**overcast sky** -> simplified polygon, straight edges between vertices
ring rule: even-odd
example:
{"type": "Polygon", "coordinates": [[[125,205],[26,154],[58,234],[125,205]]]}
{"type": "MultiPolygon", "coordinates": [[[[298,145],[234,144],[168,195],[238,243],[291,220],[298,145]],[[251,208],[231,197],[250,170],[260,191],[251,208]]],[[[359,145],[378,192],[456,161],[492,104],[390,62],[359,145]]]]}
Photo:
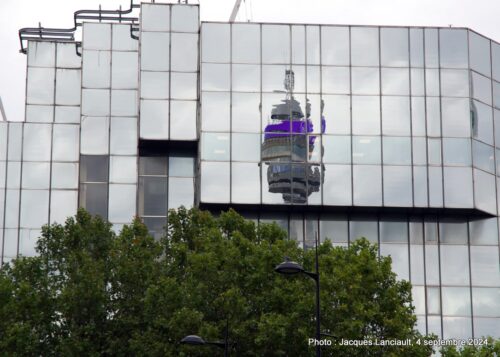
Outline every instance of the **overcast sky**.
{"type": "MultiPolygon", "coordinates": [[[[468,27],[500,43],[500,0],[247,0],[242,4],[237,20],[241,21],[298,23],[331,24],[402,25],[427,26],[445,26],[468,27]]],[[[80,9],[97,9],[100,3],[103,9],[117,9],[121,4],[124,9],[129,7],[130,0],[0,0],[0,94],[9,120],[15,121],[24,120],[26,56],[19,53],[18,29],[22,27],[36,27],[40,21],[44,27],[72,27],[73,12],[80,9]]],[[[201,19],[205,21],[228,21],[235,0],[201,0],[201,19]]]]}

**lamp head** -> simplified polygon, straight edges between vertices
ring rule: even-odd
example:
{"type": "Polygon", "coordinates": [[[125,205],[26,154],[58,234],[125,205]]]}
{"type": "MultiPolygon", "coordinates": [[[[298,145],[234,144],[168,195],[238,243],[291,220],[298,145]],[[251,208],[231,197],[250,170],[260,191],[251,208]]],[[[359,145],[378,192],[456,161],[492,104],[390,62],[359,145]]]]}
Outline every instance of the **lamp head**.
{"type": "Polygon", "coordinates": [[[187,335],[189,336],[185,336],[181,341],[180,340],[181,344],[194,345],[205,345],[206,343],[204,339],[199,336],[195,335],[187,335]]]}
{"type": "Polygon", "coordinates": [[[285,257],[285,261],[276,266],[274,270],[279,273],[281,274],[290,275],[296,274],[304,272],[304,268],[299,264],[296,262],[292,261],[287,257],[285,257]]]}

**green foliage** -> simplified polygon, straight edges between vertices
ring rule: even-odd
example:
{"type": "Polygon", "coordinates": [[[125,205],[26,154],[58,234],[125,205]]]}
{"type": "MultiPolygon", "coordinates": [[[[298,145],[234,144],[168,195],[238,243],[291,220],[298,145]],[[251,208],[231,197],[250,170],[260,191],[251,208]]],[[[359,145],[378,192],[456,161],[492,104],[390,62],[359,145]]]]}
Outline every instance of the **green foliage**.
{"type": "MultiPolygon", "coordinates": [[[[0,355],[84,355],[213,356],[220,352],[211,347],[195,348],[178,344],[185,335],[197,334],[212,342],[222,340],[227,322],[229,326],[229,339],[235,343],[232,353],[239,356],[308,356],[314,354],[314,347],[308,345],[308,339],[314,336],[315,328],[314,316],[315,298],[314,281],[306,276],[285,277],[275,273],[273,268],[287,256],[303,265],[306,270],[314,270],[314,251],[298,249],[296,242],[287,240],[286,235],[276,224],[256,226],[231,210],[216,218],[206,211],[181,209],[170,212],[167,235],[159,243],[149,236],[143,224],[137,218],[117,236],[108,223],[81,210],[63,225],[45,226],[37,245],[38,257],[18,259],[0,269],[0,355]]],[[[429,356],[431,349],[415,343],[422,338],[414,329],[415,319],[411,302],[411,287],[408,282],[398,281],[392,271],[390,258],[378,258],[377,248],[361,238],[348,248],[332,247],[328,241],[319,247],[320,265],[322,329],[333,335],[332,346],[322,347],[323,355],[369,356],[429,356]],[[341,339],[358,340],[411,340],[414,345],[394,347],[380,346],[349,347],[340,345],[341,339]]]]}
{"type": "Polygon", "coordinates": [[[481,338],[474,344],[468,345],[462,348],[458,348],[454,346],[447,346],[441,349],[441,355],[444,357],[496,357],[500,356],[500,340],[495,340],[490,337],[486,338],[481,338]]]}

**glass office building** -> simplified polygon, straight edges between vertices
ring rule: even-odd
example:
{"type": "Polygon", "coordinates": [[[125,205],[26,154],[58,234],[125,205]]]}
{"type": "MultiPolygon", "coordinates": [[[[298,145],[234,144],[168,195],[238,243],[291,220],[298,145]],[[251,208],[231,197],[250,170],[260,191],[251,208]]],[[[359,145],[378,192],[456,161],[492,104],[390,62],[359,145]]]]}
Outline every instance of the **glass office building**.
{"type": "Polygon", "coordinates": [[[24,122],[0,122],[0,224],[1,258],[5,262],[19,255],[32,256],[41,225],[62,221],[82,207],[111,221],[117,231],[134,216],[141,216],[154,236],[160,236],[170,208],[196,206],[216,212],[232,207],[256,222],[276,222],[304,247],[312,246],[316,234],[342,247],[362,236],[380,245],[380,255],[390,255],[399,278],[411,280],[419,330],[447,338],[500,336],[500,272],[499,249],[500,175],[500,44],[465,28],[378,27],[289,24],[199,22],[199,6],[186,4],[141,4],[138,21],[83,22],[82,44],[45,39],[27,41],[26,117],[24,122]]]}

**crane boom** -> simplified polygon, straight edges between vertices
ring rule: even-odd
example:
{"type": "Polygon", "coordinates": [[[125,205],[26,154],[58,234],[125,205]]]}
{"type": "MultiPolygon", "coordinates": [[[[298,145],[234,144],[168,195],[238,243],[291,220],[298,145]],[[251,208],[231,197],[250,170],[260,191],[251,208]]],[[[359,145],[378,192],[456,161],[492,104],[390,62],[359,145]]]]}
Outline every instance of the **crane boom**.
{"type": "Polygon", "coordinates": [[[236,18],[237,14],[241,4],[242,0],[236,0],[236,1],[231,14],[230,17],[229,22],[234,22],[236,18]]]}

